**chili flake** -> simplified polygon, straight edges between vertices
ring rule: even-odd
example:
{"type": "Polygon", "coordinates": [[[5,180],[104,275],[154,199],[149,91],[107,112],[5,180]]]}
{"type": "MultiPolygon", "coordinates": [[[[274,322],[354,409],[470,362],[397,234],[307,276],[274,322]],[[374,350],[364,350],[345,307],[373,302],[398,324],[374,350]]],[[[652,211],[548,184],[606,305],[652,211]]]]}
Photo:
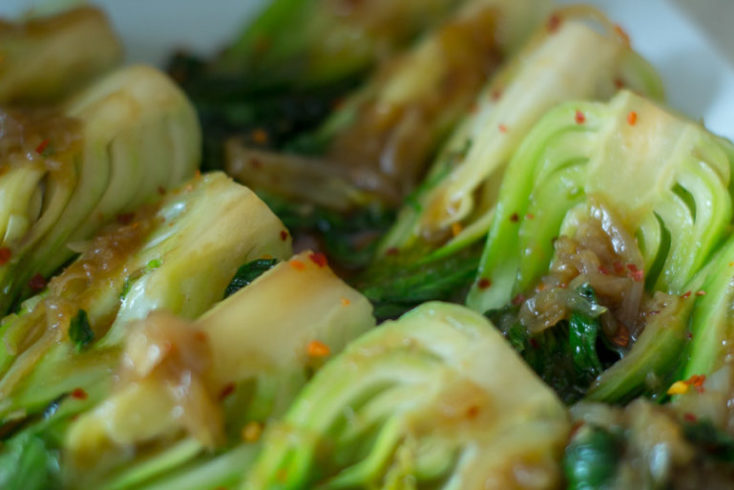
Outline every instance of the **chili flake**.
{"type": "Polygon", "coordinates": [[[347,298],[342,297],[340,301],[343,306],[347,306],[350,305],[351,301],[347,298]]]}
{"type": "Polygon", "coordinates": [[[288,232],[285,230],[281,230],[280,233],[280,238],[282,241],[286,241],[288,237],[288,232]]]}
{"type": "Polygon", "coordinates": [[[692,293],[690,292],[692,291],[688,291],[681,295],[682,300],[683,299],[686,299],[690,297],[692,293]]]}
{"type": "Polygon", "coordinates": [[[683,416],[684,420],[685,420],[688,422],[694,423],[697,421],[697,417],[694,414],[690,413],[685,413],[683,416]]]}
{"type": "Polygon", "coordinates": [[[637,113],[634,111],[630,111],[627,116],[627,121],[629,125],[635,125],[637,121],[637,113]]]}
{"type": "Polygon", "coordinates": [[[310,357],[325,357],[330,354],[330,350],[329,346],[317,340],[314,340],[308,343],[307,352],[310,357]]]}
{"type": "Polygon", "coordinates": [[[6,247],[1,247],[0,250],[0,266],[5,264],[9,262],[12,256],[12,252],[10,248],[6,247]]]}
{"type": "Polygon", "coordinates": [[[505,133],[507,132],[507,128],[506,125],[502,124],[500,124],[499,123],[498,128],[501,133],[505,133]]]}
{"type": "Polygon", "coordinates": [[[398,255],[399,251],[397,247],[390,247],[392,248],[388,248],[385,253],[386,256],[393,256],[398,255]]]}
{"type": "Polygon", "coordinates": [[[301,271],[305,270],[306,267],[304,263],[296,259],[292,259],[294,260],[289,261],[289,263],[293,269],[298,270],[296,271],[301,271]]]}
{"type": "Polygon", "coordinates": [[[478,282],[477,284],[478,288],[483,290],[489,288],[491,285],[491,281],[487,278],[481,278],[478,282]]]}
{"type": "Polygon", "coordinates": [[[45,288],[46,284],[46,280],[40,273],[37,273],[33,276],[32,276],[27,285],[34,291],[39,291],[45,288]]]}
{"type": "Polygon", "coordinates": [[[547,28],[549,32],[553,33],[557,31],[561,24],[562,19],[561,18],[558,14],[554,14],[549,17],[547,24],[547,28]]]}
{"type": "Polygon", "coordinates": [[[327,260],[326,256],[322,253],[316,252],[318,253],[310,253],[309,255],[309,259],[315,264],[319,267],[325,267],[327,264],[327,260]]]}
{"type": "Polygon", "coordinates": [[[225,399],[231,395],[235,390],[235,384],[233,383],[229,383],[223,387],[219,394],[219,399],[220,401],[225,399]]]}
{"type": "Polygon", "coordinates": [[[88,395],[86,391],[84,389],[80,388],[76,388],[71,392],[70,396],[75,399],[82,400],[83,400],[87,399],[88,395]]]}
{"type": "Polygon", "coordinates": [[[50,143],[49,139],[45,139],[36,147],[35,151],[40,155],[44,155],[44,152],[48,147],[50,143]]]}
{"type": "Polygon", "coordinates": [[[584,113],[579,110],[576,110],[575,115],[575,122],[578,124],[583,124],[586,120],[584,113]]]}
{"type": "Polygon", "coordinates": [[[630,272],[630,276],[633,280],[637,282],[641,282],[643,280],[644,276],[644,275],[643,271],[638,268],[635,264],[627,264],[627,268],[630,272]]]}
{"type": "Polygon", "coordinates": [[[696,296],[702,296],[706,295],[706,291],[700,290],[696,292],[696,296]]]}
{"type": "Polygon", "coordinates": [[[519,217],[518,213],[513,213],[510,217],[510,221],[514,222],[518,222],[519,221],[519,217]]]}

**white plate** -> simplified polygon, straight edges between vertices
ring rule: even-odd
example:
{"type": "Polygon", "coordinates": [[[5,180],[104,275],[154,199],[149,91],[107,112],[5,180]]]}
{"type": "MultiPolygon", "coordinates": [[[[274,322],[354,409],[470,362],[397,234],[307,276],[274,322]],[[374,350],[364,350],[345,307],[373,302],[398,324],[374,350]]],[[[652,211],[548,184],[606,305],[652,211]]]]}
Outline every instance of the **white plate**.
{"type": "MultiPolygon", "coordinates": [[[[729,28],[734,16],[734,1],[722,0],[587,0],[602,9],[628,32],[636,49],[658,69],[665,81],[669,101],[672,106],[694,118],[703,118],[710,130],[734,140],[734,32],[729,28]]],[[[263,0],[97,0],[109,13],[126,44],[129,60],[160,64],[171,50],[183,47],[205,54],[215,51],[233,37],[245,20],[263,4],[263,0]]],[[[48,8],[49,0],[0,0],[0,15],[16,16],[31,8],[48,8]]],[[[69,0],[53,0],[52,4],[69,3],[69,0]]],[[[580,3],[577,1],[559,0],[559,3],[580,3]]]]}

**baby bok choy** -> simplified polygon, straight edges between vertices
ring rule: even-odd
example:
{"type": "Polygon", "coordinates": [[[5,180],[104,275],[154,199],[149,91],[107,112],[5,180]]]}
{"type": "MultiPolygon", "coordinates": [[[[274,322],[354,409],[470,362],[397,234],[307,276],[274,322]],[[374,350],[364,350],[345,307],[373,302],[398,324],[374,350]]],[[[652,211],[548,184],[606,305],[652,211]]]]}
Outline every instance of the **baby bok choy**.
{"type": "Polygon", "coordinates": [[[732,217],[731,171],[734,160],[734,146],[695,123],[676,115],[629,91],[622,91],[609,102],[567,102],[549,111],[528,135],[508,166],[479,270],[467,302],[474,309],[493,317],[530,364],[569,402],[584,395],[590,387],[589,398],[608,401],[627,400],[641,392],[662,394],[685,344],[689,317],[702,270],[729,234],[732,217]]]}
{"type": "Polygon", "coordinates": [[[526,134],[548,109],[561,102],[578,98],[609,99],[621,84],[656,98],[662,97],[661,84],[655,72],[630,47],[627,38],[597,11],[588,8],[564,10],[554,13],[518,55],[483,89],[472,113],[467,115],[440,150],[421,185],[408,197],[395,222],[380,244],[374,262],[366,275],[363,288],[368,297],[387,311],[403,311],[421,300],[446,299],[469,284],[478,264],[481,246],[477,244],[486,234],[493,216],[504,169],[526,134]],[[395,267],[401,269],[405,277],[404,286],[398,286],[388,278],[395,267]],[[410,284],[423,284],[421,297],[412,296],[410,284]],[[433,276],[447,279],[435,282],[433,276]],[[452,271],[451,278],[444,271],[452,271]]]}
{"type": "Polygon", "coordinates": [[[350,344],[343,353],[330,360],[305,387],[283,418],[266,429],[262,450],[253,468],[247,474],[243,490],[329,488],[370,488],[381,489],[414,488],[458,489],[551,488],[560,482],[560,456],[570,428],[565,408],[548,387],[526,366],[486,318],[459,305],[431,301],[402,316],[399,320],[383,324],[350,344]]]}
{"type": "Polygon", "coordinates": [[[116,216],[130,211],[192,175],[200,159],[200,130],[194,110],[182,92],[163,74],[151,67],[133,66],[113,72],[65,101],[57,111],[9,109],[0,113],[0,195],[0,313],[6,313],[17,301],[41,289],[45,280],[75,254],[73,250],[87,240],[104,224],[116,216]]]}
{"type": "Polygon", "coordinates": [[[185,318],[196,318],[222,298],[229,283],[241,264],[267,256],[281,261],[291,255],[290,239],[282,224],[255,194],[218,172],[193,179],[181,188],[167,194],[161,202],[144,207],[91,240],[80,257],[50,281],[46,290],[25,301],[18,312],[5,317],[0,324],[0,420],[5,428],[23,423],[58,400],[66,398],[77,389],[83,390],[90,403],[110,390],[110,372],[117,364],[132,321],[144,318],[153,310],[164,309],[185,318]]]}
{"type": "Polygon", "coordinates": [[[47,18],[36,18],[16,23],[0,19],[0,104],[17,103],[29,104],[52,102],[57,100],[115,66],[122,59],[122,46],[106,17],[100,10],[89,7],[80,7],[47,18]]]}
{"type": "Polygon", "coordinates": [[[248,77],[241,83],[270,87],[282,85],[298,87],[327,83],[361,74],[377,62],[395,51],[435,24],[465,0],[407,0],[400,2],[389,0],[374,0],[367,2],[346,2],[342,0],[276,0],[270,4],[214,62],[211,71],[223,74],[244,74],[248,77]]]}
{"type": "Polygon", "coordinates": [[[57,415],[52,428],[46,427],[40,434],[50,439],[53,431],[61,434],[55,447],[62,454],[60,481],[76,488],[111,488],[206,489],[239,483],[258,450],[258,436],[271,417],[282,415],[308,378],[329,356],[338,354],[347,343],[375,325],[369,301],[338,278],[319,254],[304,252],[269,269],[193,322],[159,310],[130,328],[118,372],[119,380],[110,395],[74,420],[57,415]]]}

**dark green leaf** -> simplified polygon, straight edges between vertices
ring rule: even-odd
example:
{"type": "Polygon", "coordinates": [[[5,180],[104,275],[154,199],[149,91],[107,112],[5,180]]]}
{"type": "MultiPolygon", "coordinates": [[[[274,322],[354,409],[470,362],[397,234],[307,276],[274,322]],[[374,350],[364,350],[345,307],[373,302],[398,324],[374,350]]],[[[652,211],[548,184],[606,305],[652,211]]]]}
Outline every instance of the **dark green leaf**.
{"type": "Polygon", "coordinates": [[[224,297],[228,297],[236,292],[240,289],[248,285],[265,272],[269,270],[277,263],[277,259],[257,259],[242,266],[238,269],[234,277],[226,289],[224,297]]]}
{"type": "Polygon", "coordinates": [[[581,313],[573,312],[569,321],[569,342],[571,347],[574,364],[580,370],[594,377],[601,373],[602,367],[597,354],[596,345],[600,326],[599,321],[581,313]]]}
{"type": "Polygon", "coordinates": [[[409,257],[399,258],[394,261],[384,260],[357,281],[357,287],[375,306],[375,313],[378,319],[394,318],[423,302],[433,300],[455,301],[462,302],[467,289],[476,276],[481,250],[481,243],[463,249],[452,255],[429,261],[411,261],[409,257]]]}
{"type": "Polygon", "coordinates": [[[717,460],[727,462],[734,462],[734,437],[723,431],[718,429],[709,420],[704,420],[693,423],[684,423],[683,428],[684,434],[688,440],[694,444],[707,455],[717,460]]]}
{"type": "Polygon", "coordinates": [[[614,480],[622,454],[623,445],[619,437],[604,429],[584,424],[576,433],[566,449],[563,462],[563,466],[569,490],[602,490],[612,488],[614,480]]]}
{"type": "Polygon", "coordinates": [[[58,451],[49,448],[43,438],[31,432],[22,432],[8,441],[4,442],[0,456],[0,488],[7,490],[45,490],[59,488],[59,456],[58,451]]]}
{"type": "Polygon", "coordinates": [[[80,309],[75,317],[71,320],[69,328],[69,338],[75,346],[77,351],[81,351],[87,347],[94,339],[94,333],[89,323],[87,314],[85,310],[80,309]]]}

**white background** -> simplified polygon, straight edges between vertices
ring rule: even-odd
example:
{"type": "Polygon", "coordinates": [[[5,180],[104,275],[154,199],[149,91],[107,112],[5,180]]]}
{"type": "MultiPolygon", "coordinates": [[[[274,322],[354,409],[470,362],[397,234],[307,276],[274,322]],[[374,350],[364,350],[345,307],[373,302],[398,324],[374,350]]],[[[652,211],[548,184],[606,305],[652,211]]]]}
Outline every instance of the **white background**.
{"type": "MultiPolygon", "coordinates": [[[[709,129],[734,140],[734,28],[734,0],[591,0],[586,2],[597,5],[630,34],[634,47],[656,67],[665,81],[669,101],[672,106],[695,118],[703,118],[709,129]]],[[[173,48],[186,47],[204,54],[214,51],[234,35],[248,16],[253,14],[264,1],[260,0],[97,0],[109,13],[115,25],[125,41],[129,60],[160,63],[173,48]]],[[[71,3],[75,0],[0,0],[0,15],[17,16],[32,8],[43,10],[71,3]]],[[[579,3],[564,0],[558,3],[579,3]]]]}

